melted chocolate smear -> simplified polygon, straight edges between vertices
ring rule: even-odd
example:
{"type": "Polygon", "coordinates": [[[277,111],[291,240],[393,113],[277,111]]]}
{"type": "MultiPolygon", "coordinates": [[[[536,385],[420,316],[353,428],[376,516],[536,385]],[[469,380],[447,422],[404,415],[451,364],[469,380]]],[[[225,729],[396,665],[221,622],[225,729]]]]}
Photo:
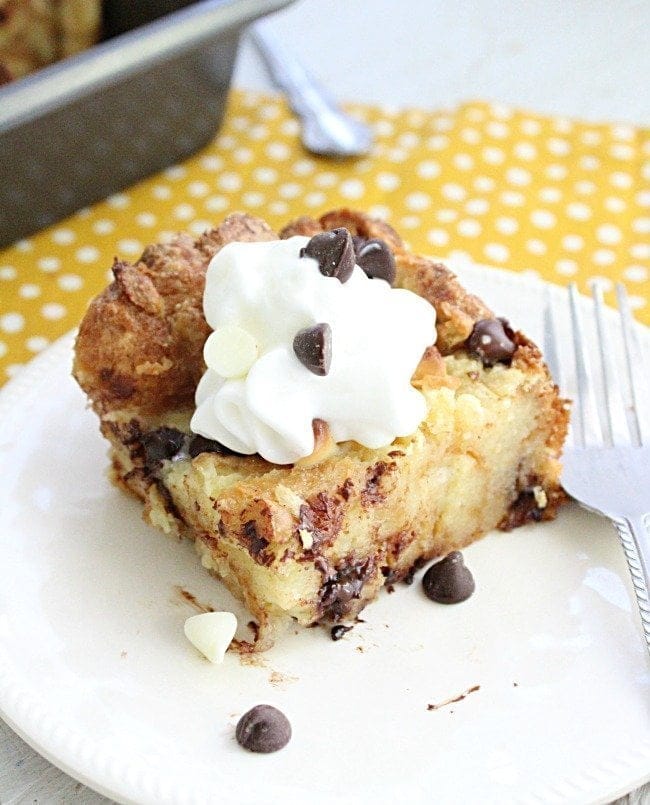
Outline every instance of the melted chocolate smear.
{"type": "Polygon", "coordinates": [[[290,741],[292,731],[290,723],[284,714],[275,707],[262,704],[254,707],[241,717],[236,727],[236,739],[243,748],[256,753],[271,753],[283,748],[290,741]]]}
{"type": "Polygon", "coordinates": [[[484,366],[490,367],[497,363],[509,363],[516,349],[516,345],[506,331],[506,327],[512,335],[512,331],[504,320],[498,319],[484,319],[476,322],[472,332],[467,341],[467,348],[470,353],[481,360],[484,366]]]}
{"type": "Polygon", "coordinates": [[[316,260],[320,271],[324,276],[335,277],[342,283],[346,282],[352,275],[355,263],[355,257],[352,237],[347,229],[342,227],[329,231],[320,233],[314,236],[300,252],[300,257],[306,256],[316,260]]]}
{"type": "Polygon", "coordinates": [[[425,574],[422,581],[424,592],[429,599],[439,603],[448,604],[460,603],[470,597],[475,589],[475,583],[471,573],[464,565],[462,553],[454,551],[440,561],[430,567],[425,574]]]}
{"type": "Polygon", "coordinates": [[[170,459],[180,451],[184,443],[185,435],[176,429],[167,427],[163,427],[156,430],[143,434],[141,440],[145,453],[145,458],[147,466],[153,466],[166,459],[170,459]]]}
{"type": "Polygon", "coordinates": [[[301,330],[295,335],[293,342],[293,350],[299,361],[310,371],[318,376],[326,376],[330,370],[332,355],[332,333],[330,325],[326,323],[320,323],[301,330]]]}
{"type": "Polygon", "coordinates": [[[456,696],[443,701],[437,704],[427,704],[427,710],[430,711],[437,710],[450,704],[458,702],[466,698],[470,694],[480,690],[480,685],[476,685],[471,687],[462,693],[456,696]]]}
{"type": "Polygon", "coordinates": [[[358,244],[358,250],[356,254],[356,261],[369,278],[380,279],[387,281],[391,286],[394,284],[396,276],[396,266],[394,256],[384,241],[377,239],[370,239],[358,244]]]}
{"type": "Polygon", "coordinates": [[[200,435],[194,435],[190,441],[188,451],[191,458],[195,458],[202,453],[214,453],[224,455],[243,455],[234,451],[217,441],[208,439],[200,435]]]}
{"type": "Polygon", "coordinates": [[[331,628],[331,638],[333,641],[337,641],[341,639],[346,633],[352,630],[353,626],[346,626],[342,624],[338,624],[331,628]]]}

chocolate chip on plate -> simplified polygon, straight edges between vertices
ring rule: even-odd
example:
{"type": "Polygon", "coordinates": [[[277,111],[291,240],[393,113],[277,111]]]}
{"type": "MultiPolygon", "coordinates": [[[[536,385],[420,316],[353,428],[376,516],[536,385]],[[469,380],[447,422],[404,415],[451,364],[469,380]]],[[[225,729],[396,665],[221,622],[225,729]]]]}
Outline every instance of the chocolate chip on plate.
{"type": "Polygon", "coordinates": [[[467,348],[469,352],[479,358],[485,366],[492,366],[498,362],[509,362],[516,349],[516,344],[511,340],[506,331],[507,324],[499,319],[483,319],[476,322],[472,332],[467,341],[467,348]]]}
{"type": "Polygon", "coordinates": [[[305,367],[318,376],[324,376],[328,374],[330,368],[332,355],[332,333],[330,325],[326,323],[321,323],[301,330],[295,335],[293,342],[293,349],[296,356],[305,367]]]}
{"type": "Polygon", "coordinates": [[[430,567],[425,574],[422,581],[424,592],[428,598],[439,603],[448,604],[460,603],[470,597],[475,589],[475,583],[471,573],[464,563],[462,554],[458,551],[453,551],[443,559],[430,567]]]}
{"type": "Polygon", "coordinates": [[[386,280],[392,287],[394,283],[396,275],[396,266],[394,256],[384,241],[377,239],[371,239],[358,244],[358,250],[356,254],[356,262],[370,278],[386,280]]]}
{"type": "Polygon", "coordinates": [[[182,448],[185,437],[183,433],[174,428],[162,427],[156,430],[145,433],[141,439],[144,448],[147,465],[153,465],[163,460],[171,458],[182,448]]]}
{"type": "Polygon", "coordinates": [[[291,737],[291,725],[285,715],[275,707],[262,704],[254,707],[241,717],[236,727],[236,739],[243,748],[256,753],[271,753],[283,748],[289,741],[291,737]]]}
{"type": "Polygon", "coordinates": [[[342,283],[346,282],[352,274],[355,263],[354,249],[351,235],[347,229],[341,227],[330,231],[319,233],[311,238],[309,242],[300,250],[300,256],[307,256],[316,260],[321,273],[326,276],[336,277],[342,283]]]}

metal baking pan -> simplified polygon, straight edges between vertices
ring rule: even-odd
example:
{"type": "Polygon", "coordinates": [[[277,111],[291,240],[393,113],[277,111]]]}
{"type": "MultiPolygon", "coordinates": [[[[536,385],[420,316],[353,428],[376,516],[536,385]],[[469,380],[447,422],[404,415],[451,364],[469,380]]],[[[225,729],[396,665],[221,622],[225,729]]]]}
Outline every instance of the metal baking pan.
{"type": "Polygon", "coordinates": [[[198,150],[213,137],[221,122],[240,35],[247,24],[288,4],[292,0],[204,0],[192,3],[169,0],[105,0],[105,34],[112,37],[85,51],[0,88],[0,247],[49,225],[81,207],[106,196],[198,150]]]}

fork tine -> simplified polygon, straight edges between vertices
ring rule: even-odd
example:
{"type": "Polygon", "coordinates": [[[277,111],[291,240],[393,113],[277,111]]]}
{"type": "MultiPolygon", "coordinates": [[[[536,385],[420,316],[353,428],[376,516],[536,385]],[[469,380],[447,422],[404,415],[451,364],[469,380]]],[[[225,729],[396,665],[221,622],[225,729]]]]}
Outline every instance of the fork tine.
{"type": "Polygon", "coordinates": [[[558,349],[559,340],[557,333],[557,325],[553,308],[553,300],[550,285],[547,285],[545,291],[544,330],[544,346],[545,358],[553,379],[562,392],[566,392],[566,379],[562,364],[559,358],[558,349]]]}
{"type": "Polygon", "coordinates": [[[598,344],[604,388],[607,430],[606,437],[610,445],[621,445],[630,443],[630,438],[625,409],[618,381],[619,373],[614,364],[611,336],[605,320],[603,292],[602,285],[598,282],[592,282],[591,286],[595,309],[595,315],[598,338],[598,344]]]}
{"type": "MultiPolygon", "coordinates": [[[[616,290],[621,322],[625,352],[625,361],[629,386],[631,390],[632,406],[639,445],[650,445],[650,415],[646,407],[645,411],[641,404],[644,397],[641,382],[645,375],[644,363],[634,327],[634,322],[626,290],[622,283],[617,283],[616,290]]],[[[646,395],[646,400],[650,398],[646,395]]]]}
{"type": "Polygon", "coordinates": [[[572,328],[576,366],[577,396],[579,423],[576,442],[580,445],[598,444],[602,442],[602,432],[596,404],[594,390],[589,378],[590,374],[589,364],[586,351],[584,347],[584,331],[581,313],[579,307],[579,296],[576,284],[572,282],[569,287],[569,296],[572,328]]]}

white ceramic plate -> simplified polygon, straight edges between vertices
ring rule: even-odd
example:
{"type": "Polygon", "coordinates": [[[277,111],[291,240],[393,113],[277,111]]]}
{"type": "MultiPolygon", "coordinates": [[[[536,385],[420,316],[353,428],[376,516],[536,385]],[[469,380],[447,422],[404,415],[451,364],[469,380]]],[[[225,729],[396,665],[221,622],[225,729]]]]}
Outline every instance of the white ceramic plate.
{"type": "MultiPolygon", "coordinates": [[[[111,487],[105,478],[106,450],[93,416],[69,375],[71,340],[68,336],[33,362],[0,394],[0,715],[38,751],[83,782],[121,802],[186,803],[332,802],[549,803],[608,801],[650,777],[650,670],[624,558],[609,524],[572,506],[555,523],[491,536],[464,552],[478,584],[475,595],[461,606],[444,607],[425,600],[418,583],[386,594],[362,613],[365,621],[335,644],[320,628],[288,635],[282,643],[250,665],[230,654],[222,667],[210,665],[184,640],[183,621],[195,611],[177,594],[180,586],[216,608],[241,609],[200,567],[191,546],[166,539],[141,521],[139,505],[111,487]],[[242,712],[260,702],[274,703],[290,717],[295,735],[284,751],[267,756],[246,753],[233,741],[234,727],[242,712]],[[426,706],[454,698],[476,685],[480,688],[459,701],[430,711],[426,706]]],[[[467,285],[533,335],[541,333],[543,286],[507,273],[475,268],[461,271],[467,285]]]]}

